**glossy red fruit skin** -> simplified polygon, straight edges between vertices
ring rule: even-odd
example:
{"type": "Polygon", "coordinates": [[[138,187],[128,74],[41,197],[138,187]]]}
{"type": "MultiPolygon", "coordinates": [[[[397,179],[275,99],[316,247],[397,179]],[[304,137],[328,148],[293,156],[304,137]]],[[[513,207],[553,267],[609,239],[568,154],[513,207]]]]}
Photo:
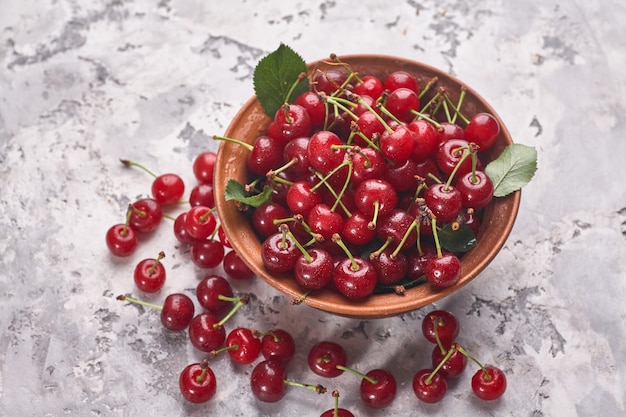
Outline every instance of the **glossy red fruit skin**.
{"type": "Polygon", "coordinates": [[[314,190],[312,190],[313,184],[307,181],[297,181],[289,187],[286,195],[288,208],[295,214],[300,214],[306,217],[312,208],[316,205],[322,202],[322,196],[314,190]]]}
{"type": "MultiPolygon", "coordinates": [[[[461,376],[467,364],[467,357],[458,350],[455,349],[454,353],[447,359],[438,372],[448,379],[455,379],[461,376]]],[[[433,369],[437,367],[444,358],[450,346],[445,347],[446,352],[442,352],[440,346],[434,346],[431,356],[433,369]]]]}
{"type": "MultiPolygon", "coordinates": [[[[460,163],[460,165],[455,174],[457,178],[472,170],[472,161],[471,157],[467,157],[461,162],[460,161],[465,153],[470,151],[464,149],[460,149],[468,146],[469,144],[465,139],[450,139],[440,144],[438,148],[435,157],[439,168],[445,175],[450,175],[457,165],[460,163]]],[[[476,165],[478,166],[482,168],[482,165],[476,165]]]]}
{"type": "Polygon", "coordinates": [[[333,149],[332,146],[341,146],[343,143],[339,136],[333,132],[324,130],[314,133],[309,139],[307,150],[307,155],[310,166],[321,173],[328,173],[339,165],[344,159],[345,153],[343,149],[333,149]]]}
{"type": "Polygon", "coordinates": [[[496,118],[491,114],[482,112],[484,113],[476,113],[471,119],[469,123],[464,130],[465,134],[465,139],[469,142],[475,143],[479,148],[482,151],[490,149],[496,141],[500,133],[500,125],[496,118]]]}
{"type": "Polygon", "coordinates": [[[457,318],[452,312],[445,310],[433,310],[426,315],[422,321],[422,333],[429,342],[436,344],[437,340],[434,333],[437,332],[439,339],[443,345],[451,345],[455,340],[459,333],[460,326],[457,318]]]}
{"type": "Polygon", "coordinates": [[[259,357],[261,350],[261,340],[255,335],[253,331],[247,328],[240,327],[232,330],[226,338],[225,345],[229,347],[235,347],[237,348],[227,350],[229,356],[234,362],[245,365],[253,363],[259,357]]]}
{"type": "Polygon", "coordinates": [[[357,265],[356,271],[352,267],[352,262],[348,257],[340,261],[336,265],[333,277],[333,281],[336,288],[342,295],[349,299],[356,300],[365,298],[372,294],[377,284],[377,277],[375,269],[369,261],[359,257],[355,257],[354,260],[357,265]]]}
{"type": "Polygon", "coordinates": [[[376,229],[373,225],[370,229],[369,225],[371,222],[372,218],[359,211],[356,211],[344,221],[344,227],[341,234],[343,240],[355,245],[364,245],[373,240],[376,236],[376,229]]]}
{"type": "Polygon", "coordinates": [[[264,266],[269,272],[278,273],[282,273],[292,271],[296,261],[301,254],[300,250],[289,236],[284,237],[282,233],[279,232],[272,235],[265,239],[261,246],[261,256],[264,266]]]}
{"type": "Polygon", "coordinates": [[[361,212],[368,216],[373,216],[375,212],[375,203],[378,202],[379,206],[379,216],[383,216],[387,214],[397,206],[398,198],[394,188],[389,182],[379,179],[372,179],[361,182],[356,188],[354,194],[355,204],[361,212]]]}
{"type": "Polygon", "coordinates": [[[211,210],[211,208],[206,206],[194,206],[189,209],[185,218],[185,227],[189,236],[194,239],[199,240],[207,239],[215,230],[217,226],[217,221],[211,210]]]}
{"type": "Polygon", "coordinates": [[[400,252],[393,257],[391,257],[393,250],[388,248],[379,254],[380,255],[370,260],[375,269],[378,279],[378,283],[383,284],[393,284],[403,279],[406,275],[408,268],[408,263],[406,255],[402,252],[400,252]]]}
{"type": "Polygon", "coordinates": [[[139,232],[145,232],[143,233],[151,232],[157,228],[163,216],[161,205],[155,200],[151,198],[144,198],[138,200],[132,204],[133,209],[129,219],[129,225],[135,230],[139,232]]]}
{"type": "Polygon", "coordinates": [[[366,147],[355,153],[353,157],[353,170],[351,178],[351,182],[353,186],[366,180],[372,179],[383,178],[387,169],[384,158],[380,152],[370,147],[366,147]]]}
{"type": "Polygon", "coordinates": [[[325,120],[326,114],[326,107],[324,102],[316,92],[312,91],[308,91],[303,93],[302,93],[296,98],[295,103],[303,107],[309,115],[311,126],[313,128],[322,126],[325,120]]]}
{"type": "Polygon", "coordinates": [[[135,285],[142,291],[148,293],[154,293],[160,290],[164,285],[166,278],[166,270],[162,263],[158,262],[154,259],[144,259],[137,264],[134,271],[134,276],[133,274],[135,285]]]}
{"type": "Polygon", "coordinates": [[[191,403],[203,403],[208,401],[215,395],[217,386],[215,374],[210,368],[202,369],[202,365],[199,363],[195,363],[189,365],[184,368],[179,377],[179,388],[184,398],[191,403]],[[203,381],[198,381],[198,378],[204,373],[203,381]]]}
{"type": "Polygon", "coordinates": [[[441,288],[449,287],[457,283],[460,278],[461,272],[461,266],[459,258],[453,254],[448,253],[443,255],[440,257],[434,258],[427,262],[425,269],[426,280],[433,286],[441,288]]]}
{"type": "Polygon", "coordinates": [[[342,231],[344,222],[343,218],[339,213],[332,211],[330,207],[323,203],[321,203],[314,206],[309,212],[307,218],[307,223],[313,232],[319,234],[325,239],[331,239],[334,234],[342,231]]]}
{"type": "Polygon", "coordinates": [[[433,156],[437,150],[439,143],[439,135],[435,127],[427,121],[423,119],[418,119],[408,124],[407,128],[411,130],[414,134],[414,145],[411,157],[414,161],[422,161],[433,156]]]}
{"type": "Polygon", "coordinates": [[[383,132],[380,138],[379,145],[382,154],[396,165],[403,165],[411,156],[414,145],[414,136],[413,132],[404,126],[399,126],[391,132],[387,131],[383,132]]]}
{"type": "Polygon", "coordinates": [[[309,141],[309,137],[299,137],[288,142],[283,149],[283,163],[286,164],[291,162],[292,163],[289,167],[287,172],[297,178],[306,176],[310,174],[310,164],[308,158],[307,150],[309,141]],[[295,159],[295,163],[291,161],[295,159]]]}
{"type": "Polygon", "coordinates": [[[282,152],[284,145],[281,141],[266,135],[261,135],[255,139],[252,150],[247,157],[247,167],[250,172],[259,176],[265,176],[267,172],[278,167],[282,164],[282,152]]]}
{"type": "Polygon", "coordinates": [[[204,309],[213,314],[220,316],[227,312],[232,307],[233,303],[227,300],[222,300],[218,297],[221,296],[231,298],[234,296],[232,287],[227,279],[219,275],[208,275],[200,280],[196,287],[196,296],[199,303],[204,309]]]}
{"type": "Polygon", "coordinates": [[[272,403],[277,402],[284,397],[286,390],[286,386],[284,382],[286,378],[286,368],[284,362],[274,359],[269,359],[259,362],[253,369],[250,378],[250,383],[252,392],[257,399],[263,402],[272,403]]]}
{"type": "Polygon", "coordinates": [[[418,85],[416,80],[414,76],[406,71],[399,70],[393,72],[386,77],[383,83],[385,89],[389,91],[395,90],[399,88],[409,88],[418,94],[418,85]]]}
{"type": "Polygon", "coordinates": [[[126,257],[134,253],[138,245],[138,241],[137,236],[134,230],[124,224],[116,224],[109,228],[106,234],[105,241],[110,252],[114,255],[120,257],[126,257]]]}
{"type": "Polygon", "coordinates": [[[225,251],[223,245],[220,241],[213,239],[195,241],[191,246],[191,250],[190,257],[195,266],[202,269],[209,269],[217,267],[223,260],[225,251]]]}
{"type": "Polygon", "coordinates": [[[160,316],[161,324],[167,329],[171,331],[180,331],[186,329],[190,323],[195,313],[195,307],[191,298],[184,294],[180,293],[174,293],[168,295],[164,300],[160,316]]]}
{"type": "MultiPolygon", "coordinates": [[[[293,139],[300,137],[304,137],[309,135],[311,130],[311,125],[312,125],[309,114],[303,106],[293,103],[278,109],[274,117],[274,121],[278,134],[281,148],[288,142],[293,139]]],[[[282,155],[279,151],[279,156],[282,155]]]]}
{"type": "Polygon", "coordinates": [[[472,208],[476,210],[486,207],[490,203],[493,198],[494,187],[490,178],[482,171],[475,171],[475,173],[469,172],[457,179],[455,186],[461,194],[463,206],[467,208],[472,208]]]}
{"type": "Polygon", "coordinates": [[[361,96],[366,95],[371,97],[375,100],[379,98],[382,94],[384,90],[384,86],[380,79],[372,75],[366,75],[361,77],[361,81],[355,84],[353,92],[361,96]]]}
{"type": "Polygon", "coordinates": [[[289,218],[289,211],[283,206],[274,202],[265,202],[258,206],[254,211],[252,215],[252,220],[251,220],[254,230],[262,236],[266,237],[278,232],[278,227],[274,224],[274,220],[279,220],[289,218]]]}
{"type": "Polygon", "coordinates": [[[202,183],[194,186],[191,191],[189,197],[189,204],[192,206],[205,206],[211,208],[215,207],[214,189],[212,184],[202,184],[202,183]]]}
{"type": "Polygon", "coordinates": [[[303,254],[298,258],[294,266],[293,272],[294,278],[301,287],[306,290],[314,290],[326,287],[333,279],[333,275],[334,267],[333,258],[330,253],[325,250],[318,248],[309,248],[308,253],[312,259],[310,262],[303,254]]]}
{"type": "Polygon", "coordinates": [[[295,341],[292,335],[287,331],[283,329],[274,329],[264,335],[261,341],[261,353],[265,359],[275,359],[286,363],[292,360],[295,355],[296,349],[295,341]]]}
{"type": "Polygon", "coordinates": [[[498,399],[506,392],[507,382],[504,372],[498,368],[491,366],[485,366],[485,369],[490,378],[487,379],[483,370],[479,369],[474,375],[471,382],[472,390],[477,397],[483,400],[489,401],[498,399]]]}
{"type": "Polygon", "coordinates": [[[376,381],[374,385],[366,379],[362,379],[360,386],[360,395],[365,404],[374,409],[381,409],[389,405],[395,398],[397,391],[397,384],[395,378],[391,372],[383,369],[375,369],[366,373],[366,376],[376,381]]]}
{"type": "Polygon", "coordinates": [[[222,262],[224,271],[228,277],[238,281],[249,280],[255,277],[254,273],[245,263],[234,250],[229,250],[225,255],[222,262]]]}
{"type": "Polygon", "coordinates": [[[187,213],[183,212],[177,216],[174,222],[173,227],[174,234],[176,238],[180,243],[185,244],[192,244],[197,240],[190,236],[187,230],[185,225],[187,213]]]}
{"type": "Polygon", "coordinates": [[[434,184],[429,186],[424,193],[424,200],[426,204],[436,218],[440,225],[443,223],[448,223],[454,221],[460,213],[463,206],[462,197],[460,191],[453,186],[446,186],[446,184],[434,184]]]}
{"type": "Polygon", "coordinates": [[[389,93],[385,102],[385,106],[389,112],[401,121],[407,123],[411,122],[415,118],[415,114],[411,111],[418,111],[420,104],[419,98],[416,92],[408,88],[402,87],[394,90],[389,93]]]}
{"type": "Polygon", "coordinates": [[[349,73],[343,68],[332,68],[325,71],[315,73],[312,82],[314,91],[323,92],[327,94],[331,94],[342,87],[346,81],[349,73]]]}
{"type": "Polygon", "coordinates": [[[171,173],[167,173],[157,176],[151,186],[152,195],[157,202],[162,205],[174,204],[180,202],[185,190],[185,183],[179,175],[171,173]]]}
{"type": "Polygon", "coordinates": [[[204,352],[210,352],[219,349],[223,344],[226,337],[226,333],[224,327],[216,324],[220,322],[220,317],[208,312],[204,312],[196,315],[191,321],[189,325],[189,338],[193,346],[197,349],[204,352]]]}
{"type": "Polygon", "coordinates": [[[442,400],[447,390],[447,383],[444,377],[440,373],[435,374],[429,383],[425,382],[431,373],[433,369],[424,369],[417,372],[414,377],[412,383],[412,387],[415,394],[418,399],[426,403],[436,403],[442,400]]]}
{"type": "Polygon", "coordinates": [[[194,176],[199,183],[204,184],[213,184],[213,177],[214,167],[216,160],[217,155],[216,152],[210,151],[205,151],[196,156],[193,163],[192,168],[194,176]]]}
{"type": "Polygon", "coordinates": [[[344,373],[343,369],[338,369],[337,366],[341,366],[345,367],[347,364],[347,354],[343,347],[339,344],[331,341],[320,341],[312,346],[309,351],[307,359],[307,362],[311,371],[320,376],[328,378],[335,378],[344,373]]]}

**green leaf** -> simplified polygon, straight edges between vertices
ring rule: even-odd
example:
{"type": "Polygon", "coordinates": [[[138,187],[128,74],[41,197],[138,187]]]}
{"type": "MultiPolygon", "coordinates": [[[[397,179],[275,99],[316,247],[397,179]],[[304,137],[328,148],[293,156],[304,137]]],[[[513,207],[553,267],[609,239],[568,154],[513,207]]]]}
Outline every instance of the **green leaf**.
{"type": "Polygon", "coordinates": [[[257,194],[251,194],[247,193],[244,186],[235,180],[232,179],[228,181],[225,190],[225,200],[234,200],[253,207],[257,207],[264,203],[271,200],[271,195],[273,191],[271,187],[265,186],[261,192],[257,194]]]}
{"type": "Polygon", "coordinates": [[[282,105],[287,102],[293,102],[298,95],[308,90],[309,86],[308,78],[301,79],[292,91],[294,84],[298,81],[300,74],[307,73],[307,69],[306,62],[294,51],[289,47],[281,43],[278,49],[261,59],[255,68],[253,76],[253,81],[255,93],[258,101],[266,114],[273,118],[275,114],[282,105]]]}
{"type": "Polygon", "coordinates": [[[460,224],[458,229],[454,231],[450,224],[447,224],[439,230],[437,234],[440,244],[445,250],[456,253],[463,253],[468,251],[476,245],[476,238],[471,228],[465,224],[460,224]]]}
{"type": "Polygon", "coordinates": [[[506,147],[498,158],[490,162],[485,168],[485,173],[489,176],[493,183],[494,187],[494,196],[499,197],[505,196],[520,189],[528,183],[534,175],[537,169],[537,152],[535,148],[520,144],[513,144],[506,147]]]}

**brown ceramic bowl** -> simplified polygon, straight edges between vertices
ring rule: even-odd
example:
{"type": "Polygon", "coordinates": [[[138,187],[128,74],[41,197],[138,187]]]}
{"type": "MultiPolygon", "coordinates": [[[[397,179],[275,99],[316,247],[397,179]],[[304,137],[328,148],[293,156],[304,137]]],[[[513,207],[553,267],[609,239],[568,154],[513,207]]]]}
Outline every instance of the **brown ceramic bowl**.
{"type": "MultiPolygon", "coordinates": [[[[397,315],[417,309],[441,299],[465,286],[487,267],[501,249],[510,233],[517,215],[521,195],[518,191],[502,198],[495,198],[484,210],[481,229],[477,237],[477,244],[461,258],[461,278],[454,286],[442,289],[436,289],[427,284],[408,289],[404,295],[390,294],[373,295],[361,301],[348,300],[337,292],[331,289],[310,293],[304,303],[321,310],[342,316],[360,318],[378,318],[397,315]]],[[[270,274],[264,268],[261,256],[261,242],[244,213],[240,212],[233,201],[226,201],[224,197],[226,183],[232,178],[243,184],[248,181],[246,162],[247,150],[242,146],[224,141],[219,148],[215,167],[214,182],[216,207],[224,230],[233,248],[256,275],[276,289],[292,299],[300,298],[303,291],[289,274],[270,274]]],[[[453,101],[457,100],[461,85],[466,88],[467,93],[463,103],[464,114],[471,115],[480,112],[489,112],[497,118],[501,126],[501,133],[496,143],[483,157],[484,163],[498,156],[505,147],[513,142],[506,127],[493,108],[476,92],[456,78],[433,67],[403,58],[377,55],[349,55],[340,58],[361,74],[373,74],[382,79],[395,70],[406,70],[416,77],[419,85],[423,86],[434,77],[438,77],[438,86],[445,87],[453,101]]],[[[224,135],[250,144],[266,129],[270,121],[254,96],[238,111],[224,135]]],[[[309,69],[316,68],[324,69],[326,64],[320,61],[309,64],[309,69]]]]}

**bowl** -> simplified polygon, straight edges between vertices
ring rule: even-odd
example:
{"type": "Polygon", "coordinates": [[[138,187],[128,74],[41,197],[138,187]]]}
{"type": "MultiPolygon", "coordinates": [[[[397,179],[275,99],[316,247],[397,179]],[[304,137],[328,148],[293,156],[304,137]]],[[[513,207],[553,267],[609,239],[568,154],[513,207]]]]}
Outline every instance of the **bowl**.
{"type": "MultiPolygon", "coordinates": [[[[461,276],[454,286],[443,288],[436,288],[426,284],[407,289],[403,295],[391,293],[375,294],[360,300],[349,300],[335,290],[327,289],[311,292],[303,301],[306,305],[336,315],[354,318],[382,318],[403,314],[423,307],[450,295],[469,283],[483,271],[501,250],[513,227],[520,204],[521,192],[517,191],[504,197],[494,198],[484,210],[476,245],[461,257],[461,276]]],[[[216,208],[224,231],[233,248],[247,265],[258,277],[289,298],[298,300],[304,292],[290,274],[271,274],[266,271],[261,256],[261,240],[254,230],[247,215],[238,209],[234,201],[225,199],[226,184],[232,179],[245,184],[248,180],[246,161],[247,151],[243,146],[229,142],[222,142],[219,147],[215,166],[214,183],[216,208]]],[[[462,86],[467,91],[462,105],[464,113],[470,115],[480,112],[490,112],[500,123],[500,134],[494,145],[480,157],[486,162],[497,157],[505,147],[513,143],[509,132],[495,110],[473,89],[455,77],[429,65],[407,59],[390,56],[365,54],[340,56],[341,60],[363,75],[372,74],[384,79],[390,72],[404,70],[415,76],[421,89],[434,77],[438,78],[437,86],[445,88],[454,103],[457,99],[462,86]]],[[[251,143],[264,132],[271,120],[264,112],[254,96],[240,108],[223,136],[251,143]]],[[[316,67],[323,70],[329,66],[322,60],[308,63],[309,72],[316,67]]]]}

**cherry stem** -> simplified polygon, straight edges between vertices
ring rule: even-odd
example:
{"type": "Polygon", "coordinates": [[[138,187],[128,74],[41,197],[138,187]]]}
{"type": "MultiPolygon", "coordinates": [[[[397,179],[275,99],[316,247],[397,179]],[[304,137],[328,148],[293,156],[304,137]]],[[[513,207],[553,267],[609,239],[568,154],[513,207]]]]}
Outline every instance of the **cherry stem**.
{"type": "Polygon", "coordinates": [[[319,394],[325,394],[328,390],[323,386],[319,384],[316,385],[303,383],[295,381],[289,380],[284,380],[283,383],[288,386],[299,387],[309,389],[319,394]]]}
{"type": "Polygon", "coordinates": [[[393,238],[390,236],[388,236],[380,247],[376,250],[370,253],[369,257],[371,261],[372,260],[378,258],[383,251],[388,248],[391,243],[393,242],[393,238]]]}
{"type": "MultiPolygon", "coordinates": [[[[315,174],[320,180],[320,182],[311,188],[314,188],[321,183],[324,183],[329,191],[334,197],[336,202],[342,209],[347,217],[351,216],[351,213],[347,207],[343,202],[341,198],[330,184],[328,184],[325,177],[319,172],[315,172],[315,174]]],[[[350,179],[349,175],[347,178],[350,179]]]]}
{"type": "Polygon", "coordinates": [[[418,118],[420,118],[425,120],[434,126],[435,126],[435,128],[439,130],[442,129],[441,124],[421,111],[411,110],[409,111],[416,116],[418,118]]]}
{"type": "Polygon", "coordinates": [[[349,100],[333,96],[328,99],[328,102],[336,108],[336,109],[340,109],[348,115],[349,117],[355,121],[360,118],[347,106],[356,107],[355,103],[349,100]]]}
{"type": "Polygon", "coordinates": [[[129,205],[126,212],[124,227],[120,233],[120,235],[124,237],[127,236],[131,216],[134,208],[132,204],[129,204],[129,205]]]}
{"type": "Polygon", "coordinates": [[[446,353],[446,351],[441,340],[439,336],[439,332],[438,328],[443,325],[443,321],[441,318],[437,318],[433,317],[434,334],[435,336],[436,343],[442,353],[446,353]]]}
{"type": "Polygon", "coordinates": [[[279,230],[287,235],[292,240],[296,247],[300,250],[302,254],[305,258],[308,263],[310,263],[314,261],[314,259],[302,245],[296,238],[290,230],[288,226],[288,225],[283,223],[279,226],[279,230]]]}
{"type": "Polygon", "coordinates": [[[332,241],[338,245],[345,253],[350,260],[351,262],[351,268],[354,272],[359,270],[359,266],[354,257],[351,253],[350,251],[342,240],[340,235],[338,233],[334,233],[332,237],[332,241]]]}
{"type": "Polygon", "coordinates": [[[199,219],[203,224],[207,219],[215,210],[215,208],[211,208],[204,213],[204,214],[199,217],[199,219]]]}
{"type": "Polygon", "coordinates": [[[467,123],[468,123],[466,118],[464,116],[460,111],[463,102],[466,95],[466,90],[464,86],[461,86],[461,89],[459,97],[458,102],[455,108],[455,113],[452,119],[452,123],[456,123],[456,119],[458,115],[459,116],[467,123]]]}
{"type": "Polygon", "coordinates": [[[437,253],[437,257],[440,258],[443,256],[441,247],[438,236],[437,225],[437,221],[436,217],[432,216],[431,221],[431,225],[433,233],[433,236],[436,248],[437,253]]]}
{"type": "Polygon", "coordinates": [[[401,240],[398,244],[395,249],[391,254],[390,257],[395,260],[397,256],[402,249],[409,236],[414,229],[419,229],[419,225],[417,220],[414,220],[409,227],[408,227],[401,240]]]}
{"type": "Polygon", "coordinates": [[[433,86],[438,82],[438,77],[436,76],[434,76],[423,88],[420,92],[418,96],[421,99],[430,89],[433,86]]]}
{"type": "Polygon", "coordinates": [[[469,124],[469,120],[461,113],[460,108],[465,95],[465,89],[462,87],[461,91],[458,105],[454,105],[448,95],[444,95],[445,101],[443,104],[444,108],[448,113],[448,106],[452,107],[454,111],[454,117],[450,118],[450,123],[455,123],[456,117],[457,115],[462,119],[465,124],[469,124]]]}
{"type": "Polygon", "coordinates": [[[365,101],[364,101],[360,96],[352,94],[357,97],[357,102],[367,108],[378,120],[383,126],[388,133],[393,133],[393,130],[380,114],[371,107],[371,105],[365,101]]]}
{"type": "Polygon", "coordinates": [[[483,373],[485,381],[486,380],[490,380],[491,376],[487,371],[484,365],[479,361],[460,345],[457,345],[456,348],[458,351],[478,365],[481,369],[483,373]]]}
{"type": "Polygon", "coordinates": [[[310,293],[308,292],[304,292],[300,297],[293,299],[290,301],[290,305],[294,305],[295,306],[303,304],[308,297],[310,293]]]}
{"type": "Polygon", "coordinates": [[[216,140],[220,140],[237,144],[242,146],[246,148],[247,150],[252,151],[253,149],[253,145],[247,143],[233,138],[228,138],[223,136],[213,135],[213,139],[216,140]]]}
{"type": "Polygon", "coordinates": [[[456,344],[453,344],[451,348],[448,350],[446,354],[439,363],[425,380],[424,382],[428,385],[432,382],[432,379],[436,374],[443,366],[448,359],[453,355],[456,349],[457,349],[456,344]]]}
{"type": "Polygon", "coordinates": [[[138,163],[128,160],[124,159],[120,159],[120,162],[126,166],[129,167],[135,166],[141,169],[150,175],[155,178],[158,176],[144,166],[138,163]]]}
{"type": "Polygon", "coordinates": [[[212,350],[209,354],[211,358],[215,358],[216,357],[220,354],[231,350],[236,350],[240,349],[238,344],[233,344],[231,345],[224,346],[216,350],[212,350]]]}
{"type": "MultiPolygon", "coordinates": [[[[235,305],[231,309],[219,322],[213,325],[215,328],[222,327],[240,308],[248,303],[250,299],[250,295],[244,295],[229,301],[234,301],[235,305]]],[[[220,298],[221,295],[217,297],[220,298]]],[[[224,297],[227,298],[229,297],[224,297]]]]}
{"type": "Polygon", "coordinates": [[[376,384],[379,382],[375,379],[370,377],[363,373],[353,369],[346,367],[342,365],[336,365],[337,369],[351,373],[360,377],[372,384],[376,384]]]}
{"type": "Polygon", "coordinates": [[[153,308],[158,310],[162,310],[163,306],[151,303],[150,303],[136,299],[129,297],[125,295],[117,295],[116,299],[121,301],[125,301],[147,307],[153,308]]]}
{"type": "Polygon", "coordinates": [[[451,185],[452,181],[458,170],[463,163],[473,152],[470,146],[464,147],[456,148],[455,152],[460,151],[464,153],[456,164],[449,176],[447,181],[443,189],[444,191],[448,191],[448,190],[451,185]]]}
{"type": "Polygon", "coordinates": [[[305,72],[301,72],[298,76],[296,80],[292,85],[286,96],[285,101],[287,104],[290,100],[290,98],[293,93],[297,87],[303,80],[307,78],[307,74],[305,72]]]}
{"type": "Polygon", "coordinates": [[[269,180],[269,178],[274,179],[279,178],[277,175],[286,170],[290,167],[294,165],[298,162],[298,158],[294,156],[291,160],[282,166],[276,169],[269,170],[266,174],[266,176],[269,180]]]}
{"type": "Polygon", "coordinates": [[[154,261],[151,267],[148,271],[149,275],[150,275],[154,274],[157,266],[160,262],[165,256],[165,254],[162,250],[161,252],[159,252],[158,256],[154,261]]]}
{"type": "Polygon", "coordinates": [[[201,362],[201,366],[202,372],[197,376],[196,377],[196,382],[200,383],[204,382],[209,365],[209,363],[207,359],[205,359],[201,362]]]}
{"type": "Polygon", "coordinates": [[[339,417],[339,398],[340,396],[338,391],[336,390],[334,390],[331,394],[334,398],[335,400],[333,416],[335,417],[339,417]]]}

